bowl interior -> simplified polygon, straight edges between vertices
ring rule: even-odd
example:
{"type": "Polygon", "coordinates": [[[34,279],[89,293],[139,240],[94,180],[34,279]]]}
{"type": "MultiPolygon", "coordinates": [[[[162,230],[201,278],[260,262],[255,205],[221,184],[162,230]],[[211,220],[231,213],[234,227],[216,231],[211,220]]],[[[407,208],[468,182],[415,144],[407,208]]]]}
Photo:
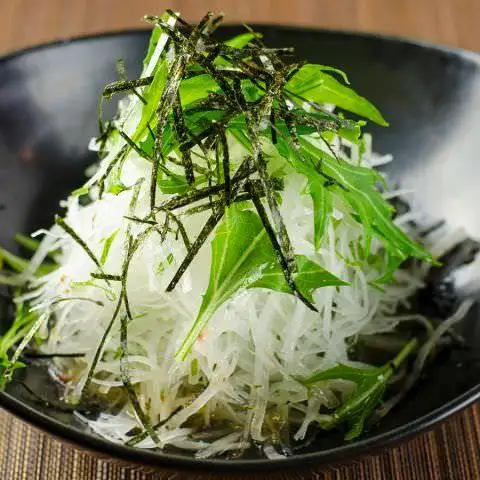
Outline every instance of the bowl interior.
{"type": "MultiPolygon", "coordinates": [[[[480,196],[477,161],[480,143],[477,127],[480,123],[480,61],[476,55],[372,36],[278,27],[259,27],[267,44],[274,46],[294,46],[299,57],[318,63],[336,66],[346,71],[354,88],[377,105],[392,126],[387,129],[368,126],[374,137],[374,150],[380,153],[392,153],[396,160],[387,168],[390,175],[404,187],[413,189],[412,206],[435,218],[444,219],[453,226],[463,226],[472,235],[480,236],[480,217],[477,213],[480,196]]],[[[136,75],[147,44],[148,35],[145,31],[90,38],[43,47],[0,60],[0,246],[16,251],[13,236],[16,232],[29,233],[42,226],[50,225],[60,199],[82,183],[85,169],[95,158],[87,149],[89,139],[97,133],[96,110],[99,96],[105,83],[116,79],[115,60],[123,57],[130,77],[136,75]]],[[[341,436],[320,438],[314,445],[286,462],[329,461],[354,455],[393,440],[399,440],[458,408],[479,395],[480,365],[480,333],[479,310],[473,309],[463,327],[471,349],[451,351],[436,362],[418,388],[365,439],[344,446],[341,436]]],[[[118,455],[126,455],[141,461],[157,461],[191,464],[185,455],[134,451],[112,446],[89,433],[70,415],[41,409],[18,384],[12,384],[7,394],[0,395],[0,403],[33,422],[56,433],[118,455]]],[[[42,369],[28,369],[27,381],[48,395],[54,395],[42,369]]],[[[263,460],[241,461],[236,464],[246,466],[272,464],[263,460]]],[[[241,31],[239,27],[225,27],[220,34],[228,37],[241,31]]],[[[222,466],[222,460],[212,460],[203,463],[222,466]]],[[[0,328],[5,327],[5,314],[0,319],[0,328]]]]}

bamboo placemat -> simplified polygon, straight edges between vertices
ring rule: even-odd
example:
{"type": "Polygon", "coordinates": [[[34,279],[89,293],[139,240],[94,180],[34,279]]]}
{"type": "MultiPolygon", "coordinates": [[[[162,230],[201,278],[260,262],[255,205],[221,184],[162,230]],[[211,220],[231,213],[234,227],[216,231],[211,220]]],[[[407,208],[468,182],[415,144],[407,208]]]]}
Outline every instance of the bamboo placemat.
{"type": "MultiPolygon", "coordinates": [[[[259,479],[372,480],[480,480],[480,405],[477,404],[447,421],[432,431],[416,437],[395,448],[391,448],[376,455],[352,461],[348,464],[303,472],[293,472],[273,474],[246,475],[240,478],[259,479]]],[[[80,449],[42,432],[0,410],[0,480],[170,480],[195,479],[204,480],[217,478],[225,480],[228,476],[215,477],[207,473],[186,473],[129,465],[117,459],[102,457],[80,449]]]]}
{"type": "MultiPolygon", "coordinates": [[[[140,18],[146,13],[154,13],[169,7],[180,11],[190,20],[198,19],[207,9],[226,12],[229,22],[243,21],[253,23],[292,23],[312,26],[377,32],[421,39],[480,51],[480,0],[212,0],[40,0],[0,0],[0,54],[16,49],[59,38],[141,26],[140,18]]],[[[415,438],[400,446],[350,464],[303,474],[291,474],[288,478],[379,480],[386,479],[407,480],[457,480],[480,479],[480,404],[458,415],[433,431],[415,438]]],[[[209,478],[196,475],[186,476],[177,472],[157,472],[136,466],[126,465],[115,459],[102,458],[74,447],[35,429],[23,422],[0,410],[0,480],[154,480],[192,478],[209,478]]],[[[256,478],[269,478],[263,474],[256,478]]]]}

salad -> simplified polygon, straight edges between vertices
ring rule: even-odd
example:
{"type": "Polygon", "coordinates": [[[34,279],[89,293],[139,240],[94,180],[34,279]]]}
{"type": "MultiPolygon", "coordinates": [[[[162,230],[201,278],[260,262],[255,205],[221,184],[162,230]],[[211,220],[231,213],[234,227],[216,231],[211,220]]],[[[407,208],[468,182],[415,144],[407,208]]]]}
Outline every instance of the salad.
{"type": "Polygon", "coordinates": [[[289,455],[320,433],[341,429],[349,442],[388,413],[414,384],[432,352],[470,308],[470,299],[455,305],[441,324],[415,309],[414,295],[421,291],[438,261],[457,242],[441,227],[422,232],[412,221],[412,211],[403,212],[398,190],[377,167],[392,159],[372,152],[372,137],[363,131],[368,121],[387,128],[387,123],[377,108],[351,88],[347,75],[339,69],[296,59],[292,48],[271,48],[263,44],[261,35],[251,30],[224,42],[214,36],[223,17],[209,13],[195,26],[171,10],[162,15],[145,17],[154,27],[139,79],[128,80],[122,62],[118,64],[120,79],[105,87],[100,104],[100,135],[89,144],[98,154],[98,162],[90,168],[88,181],[64,200],[51,228],[16,238],[33,256],[27,260],[0,249],[3,266],[0,281],[11,287],[16,311],[10,330],[0,338],[0,387],[21,376],[26,356],[44,361],[59,389],[59,400],[102,437],[138,448],[191,450],[200,458],[222,455],[238,456],[255,447],[270,458],[289,455]],[[120,98],[117,116],[105,122],[102,111],[104,102],[120,98]],[[382,351],[382,361],[365,356],[365,345],[382,351]]]}

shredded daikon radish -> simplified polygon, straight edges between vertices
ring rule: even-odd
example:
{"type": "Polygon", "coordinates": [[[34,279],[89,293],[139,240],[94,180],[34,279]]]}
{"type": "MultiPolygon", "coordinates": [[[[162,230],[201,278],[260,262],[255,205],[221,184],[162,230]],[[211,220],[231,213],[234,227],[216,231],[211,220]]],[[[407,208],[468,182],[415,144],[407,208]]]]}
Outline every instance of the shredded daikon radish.
{"type": "MultiPolygon", "coordinates": [[[[296,251],[318,261],[338,277],[351,283],[350,287],[340,288],[328,287],[316,290],[314,298],[319,314],[313,312],[293,296],[262,289],[244,290],[218,311],[199,339],[190,358],[184,362],[176,360],[174,356],[198,309],[205,289],[211,254],[208,242],[196,257],[179,287],[170,293],[165,293],[166,284],[185,252],[182,243],[169,236],[163,244],[153,233],[139,249],[132,263],[128,280],[129,300],[136,320],[129,327],[130,375],[152,419],[160,421],[170,418],[159,430],[162,445],[175,444],[187,438],[190,431],[183,426],[203,411],[219,412],[229,423],[245,429],[244,439],[262,441],[267,435],[265,414],[272,407],[304,403],[308,398],[306,388],[293,379],[341,362],[349,364],[346,339],[359,334],[390,331],[405,318],[391,313],[421,285],[421,278],[411,279],[407,272],[398,273],[397,282],[381,291],[369,285],[380,273],[361,260],[351,245],[358,243],[362,235],[361,226],[335,209],[334,217],[343,221],[331,221],[319,252],[313,248],[312,204],[309,197],[297,195],[304,185],[302,177],[293,173],[286,179],[282,211],[296,251]],[[180,405],[184,409],[170,417],[180,405]],[[199,371],[192,374],[192,364],[199,371]],[[194,391],[204,391],[198,397],[194,391]]],[[[69,383],[70,394],[78,394],[85,381],[86,372],[115,306],[119,293],[119,286],[90,278],[94,263],[69,236],[59,236],[55,226],[39,251],[43,255],[60,248],[58,256],[59,269],[40,279],[34,293],[29,295],[30,302],[40,310],[50,307],[54,310],[56,321],[43,352],[72,351],[85,353],[85,359],[73,361],[57,360],[57,367],[67,371],[75,364],[76,375],[69,383]],[[87,297],[104,305],[80,300],[54,304],[56,298],[87,297]]],[[[134,191],[125,189],[120,195],[107,194],[86,206],[81,206],[77,197],[69,197],[66,220],[81,236],[99,258],[106,239],[116,232],[104,266],[106,271],[114,271],[122,258],[124,238],[129,225],[135,230],[137,226],[125,219],[134,191]]],[[[92,382],[105,392],[122,384],[117,356],[120,332],[117,323],[108,337],[97,370],[103,375],[92,382]]],[[[126,433],[137,424],[130,408],[126,407],[116,415],[104,413],[94,421],[82,417],[97,433],[114,441],[127,441],[126,433]]],[[[128,187],[149,175],[148,164],[132,152],[125,162],[120,181],[128,187]]],[[[217,443],[196,442],[201,457],[237,448],[240,436],[232,432],[217,443]]],[[[318,417],[320,407],[332,393],[325,387],[323,394],[310,399],[297,438],[303,438],[311,421],[318,417]]],[[[148,184],[142,183],[134,215],[140,217],[148,211],[148,184]]],[[[198,232],[200,221],[193,216],[182,219],[190,232],[198,232]]],[[[364,165],[378,163],[367,150],[362,159],[364,165]]],[[[136,446],[154,449],[155,443],[146,438],[136,446]]],[[[338,155],[342,154],[338,140],[338,155]]]]}

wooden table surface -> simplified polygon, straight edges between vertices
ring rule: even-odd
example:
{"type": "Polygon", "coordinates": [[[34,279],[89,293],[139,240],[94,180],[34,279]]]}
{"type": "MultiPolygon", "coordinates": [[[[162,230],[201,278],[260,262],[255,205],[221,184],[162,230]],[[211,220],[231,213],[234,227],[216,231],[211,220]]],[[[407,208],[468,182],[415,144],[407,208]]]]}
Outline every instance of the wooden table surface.
{"type": "Polygon", "coordinates": [[[330,28],[377,32],[410,37],[480,51],[480,0],[474,0],[0,0],[0,54],[16,49],[55,39],[90,33],[94,33],[143,26],[142,17],[147,13],[154,14],[169,7],[181,12],[186,18],[192,21],[197,19],[208,10],[223,11],[228,22],[261,22],[305,25],[330,28]]]}
{"type": "MultiPolygon", "coordinates": [[[[141,19],[145,13],[154,14],[169,7],[181,12],[188,20],[195,21],[208,10],[223,11],[228,22],[267,23],[278,23],[373,32],[402,36],[480,51],[480,0],[171,0],[0,0],[0,55],[38,43],[80,35],[145,26],[141,19]]],[[[360,478],[380,480],[384,479],[480,479],[480,404],[430,433],[412,440],[403,446],[357,463],[353,466],[318,472],[307,478],[328,479],[360,478]]],[[[170,474],[142,473],[129,468],[101,461],[48,437],[0,411],[0,478],[8,480],[66,479],[70,480],[107,479],[154,479],[172,478],[170,474]]]]}

